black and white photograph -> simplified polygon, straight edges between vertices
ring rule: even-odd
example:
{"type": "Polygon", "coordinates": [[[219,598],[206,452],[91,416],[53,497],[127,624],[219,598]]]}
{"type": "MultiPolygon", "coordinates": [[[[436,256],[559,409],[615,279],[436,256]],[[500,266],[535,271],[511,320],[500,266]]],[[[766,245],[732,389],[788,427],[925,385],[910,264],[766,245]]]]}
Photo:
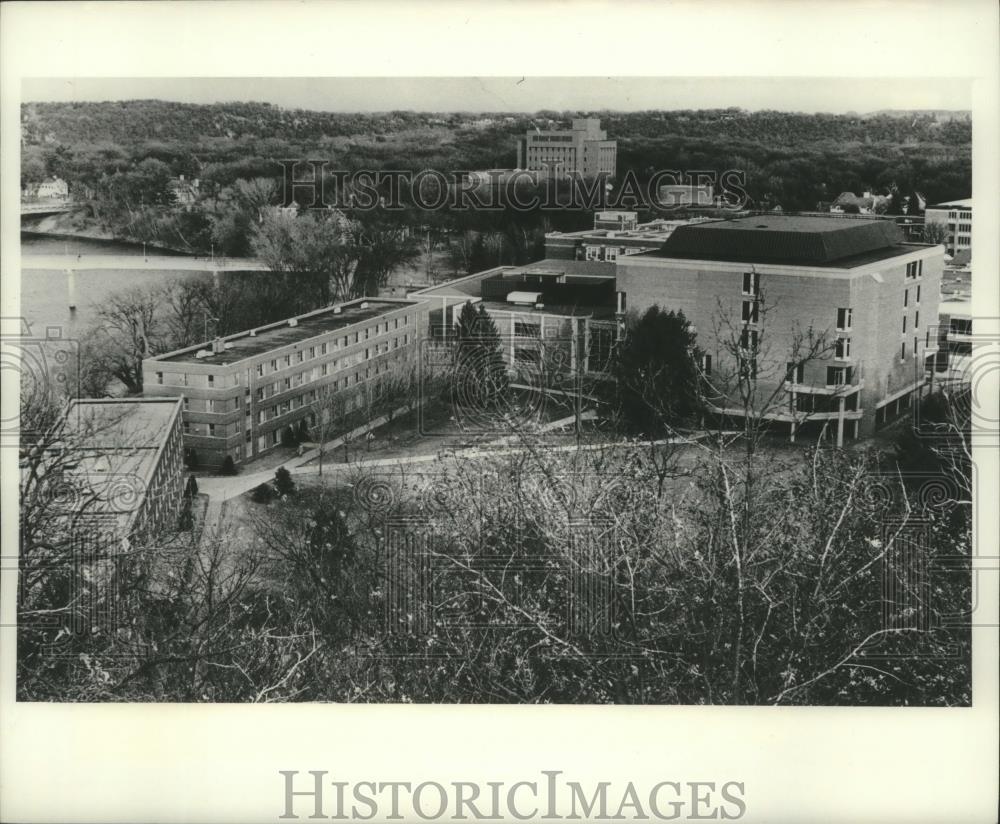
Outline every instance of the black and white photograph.
{"type": "MultiPolygon", "coordinates": [[[[996,659],[995,569],[995,480],[1000,308],[973,299],[996,294],[996,227],[972,212],[996,215],[996,185],[973,185],[981,153],[977,80],[941,70],[933,55],[910,51],[911,79],[876,71],[828,76],[619,72],[605,53],[596,72],[478,72],[474,63],[443,76],[396,72],[187,73],[180,55],[170,73],[25,74],[4,92],[5,251],[3,323],[4,593],[5,698],[28,711],[156,711],[197,704],[202,712],[309,704],[317,715],[373,705],[471,706],[648,709],[837,712],[847,730],[868,712],[967,714],[997,693],[974,690],[976,668],[996,659]],[[11,233],[14,173],[19,187],[19,239],[11,233]]],[[[735,772],[682,776],[682,790],[556,781],[557,762],[523,771],[535,794],[448,784],[404,799],[415,819],[580,819],[755,818],[751,790],[735,772]]],[[[316,763],[269,766],[274,802],[264,818],[401,819],[397,795],[356,774],[324,795],[316,763]]]]}
{"type": "MultiPolygon", "coordinates": [[[[347,80],[323,79],[219,83],[236,100],[184,103],[217,85],[210,79],[170,80],[156,98],[138,81],[89,81],[79,101],[80,83],[28,81],[22,106],[22,317],[33,334],[22,363],[18,696],[20,700],[768,704],[967,706],[971,699],[969,633],[960,618],[971,610],[971,121],[965,84],[943,81],[935,91],[950,108],[829,113],[737,107],[568,110],[593,85],[669,100],[670,80],[505,79],[347,80]],[[402,85],[428,108],[367,113],[290,108],[252,95],[356,99],[402,85]],[[524,94],[551,104],[535,111],[449,111],[456,97],[487,99],[483,85],[499,98],[524,94]]],[[[802,90],[792,81],[767,83],[769,100],[802,90]]]]}

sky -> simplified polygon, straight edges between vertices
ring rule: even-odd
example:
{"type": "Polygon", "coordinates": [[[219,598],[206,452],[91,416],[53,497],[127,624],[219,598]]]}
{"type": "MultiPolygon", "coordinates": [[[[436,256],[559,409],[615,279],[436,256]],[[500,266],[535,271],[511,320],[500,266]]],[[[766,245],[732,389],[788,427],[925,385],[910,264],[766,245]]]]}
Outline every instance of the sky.
{"type": "Polygon", "coordinates": [[[324,78],[75,78],[67,79],[24,79],[22,89],[24,102],[154,99],[196,103],[244,101],[267,102],[284,107],[324,111],[366,112],[395,110],[448,111],[533,112],[542,109],[567,110],[602,110],[689,109],[738,107],[749,110],[772,109],[804,112],[863,113],[885,109],[933,109],[966,110],[971,108],[970,81],[958,78],[824,78],[586,77],[324,78]]]}

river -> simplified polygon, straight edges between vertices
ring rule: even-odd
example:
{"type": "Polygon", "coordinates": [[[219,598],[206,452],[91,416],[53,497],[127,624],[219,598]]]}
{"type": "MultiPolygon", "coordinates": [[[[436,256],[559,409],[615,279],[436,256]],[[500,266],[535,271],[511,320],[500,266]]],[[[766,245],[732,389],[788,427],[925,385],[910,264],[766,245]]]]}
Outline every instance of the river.
{"type": "Polygon", "coordinates": [[[262,268],[256,261],[207,259],[150,248],[145,255],[142,245],[113,241],[67,238],[21,233],[20,316],[29,324],[31,336],[44,335],[48,327],[58,327],[64,337],[76,337],[93,324],[97,308],[113,293],[133,288],[151,287],[183,278],[209,278],[211,271],[262,268]],[[76,310],[71,312],[71,287],[76,310]]]}

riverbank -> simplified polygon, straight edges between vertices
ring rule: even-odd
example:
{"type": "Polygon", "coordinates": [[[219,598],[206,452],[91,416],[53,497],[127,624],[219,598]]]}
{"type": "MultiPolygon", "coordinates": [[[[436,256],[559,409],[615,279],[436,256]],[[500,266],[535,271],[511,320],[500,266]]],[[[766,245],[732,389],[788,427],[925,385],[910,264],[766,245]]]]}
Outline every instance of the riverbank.
{"type": "MultiPolygon", "coordinates": [[[[20,232],[22,236],[45,238],[56,240],[79,240],[113,242],[142,248],[143,243],[130,238],[121,238],[104,229],[91,220],[76,213],[70,212],[22,220],[20,232]]],[[[193,250],[159,242],[146,242],[146,248],[166,254],[191,255],[193,250]]]]}

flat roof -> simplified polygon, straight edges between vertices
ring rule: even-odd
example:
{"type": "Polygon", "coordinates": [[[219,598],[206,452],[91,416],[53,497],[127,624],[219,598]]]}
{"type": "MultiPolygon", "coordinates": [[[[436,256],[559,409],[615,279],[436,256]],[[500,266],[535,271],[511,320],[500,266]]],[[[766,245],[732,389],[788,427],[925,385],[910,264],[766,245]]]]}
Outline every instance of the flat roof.
{"type": "Polygon", "coordinates": [[[148,484],[156,465],[157,460],[169,437],[172,423],[181,413],[182,398],[77,399],[69,403],[63,423],[66,441],[71,444],[77,459],[68,472],[79,485],[81,500],[89,499],[88,514],[114,516],[121,519],[118,525],[126,527],[145,499],[148,484]]]}
{"type": "Polygon", "coordinates": [[[614,307],[590,305],[546,304],[540,308],[533,305],[526,305],[493,300],[484,300],[479,302],[490,312],[507,312],[522,315],[557,315],[569,317],[591,317],[598,318],[614,316],[614,307]]]}
{"type": "Polygon", "coordinates": [[[547,258],[540,261],[519,266],[505,267],[504,274],[550,274],[598,277],[613,277],[615,273],[615,263],[608,261],[582,261],[547,258]]]}
{"type": "Polygon", "coordinates": [[[903,244],[901,230],[894,222],[879,220],[854,220],[835,217],[779,215],[767,214],[678,226],[661,249],[643,253],[647,257],[655,257],[814,266],[852,267],[912,252],[916,244],[903,244]]]}
{"type": "Polygon", "coordinates": [[[925,209],[943,209],[956,207],[961,208],[972,208],[972,198],[968,198],[966,199],[961,199],[948,201],[932,205],[928,205],[925,209]]]}
{"type": "Polygon", "coordinates": [[[212,343],[208,342],[149,359],[165,363],[201,363],[211,365],[228,365],[276,349],[373,319],[395,310],[418,305],[424,301],[407,299],[363,298],[336,306],[328,307],[290,319],[245,331],[223,338],[225,349],[220,353],[200,358],[196,357],[198,351],[205,350],[211,351],[212,343]],[[289,325],[289,320],[296,320],[296,325],[289,325]]]}
{"type": "Polygon", "coordinates": [[[68,406],[65,422],[68,433],[81,437],[81,445],[96,449],[137,449],[158,448],[166,436],[167,428],[181,402],[180,398],[119,398],[113,399],[75,399],[68,406]]]}

